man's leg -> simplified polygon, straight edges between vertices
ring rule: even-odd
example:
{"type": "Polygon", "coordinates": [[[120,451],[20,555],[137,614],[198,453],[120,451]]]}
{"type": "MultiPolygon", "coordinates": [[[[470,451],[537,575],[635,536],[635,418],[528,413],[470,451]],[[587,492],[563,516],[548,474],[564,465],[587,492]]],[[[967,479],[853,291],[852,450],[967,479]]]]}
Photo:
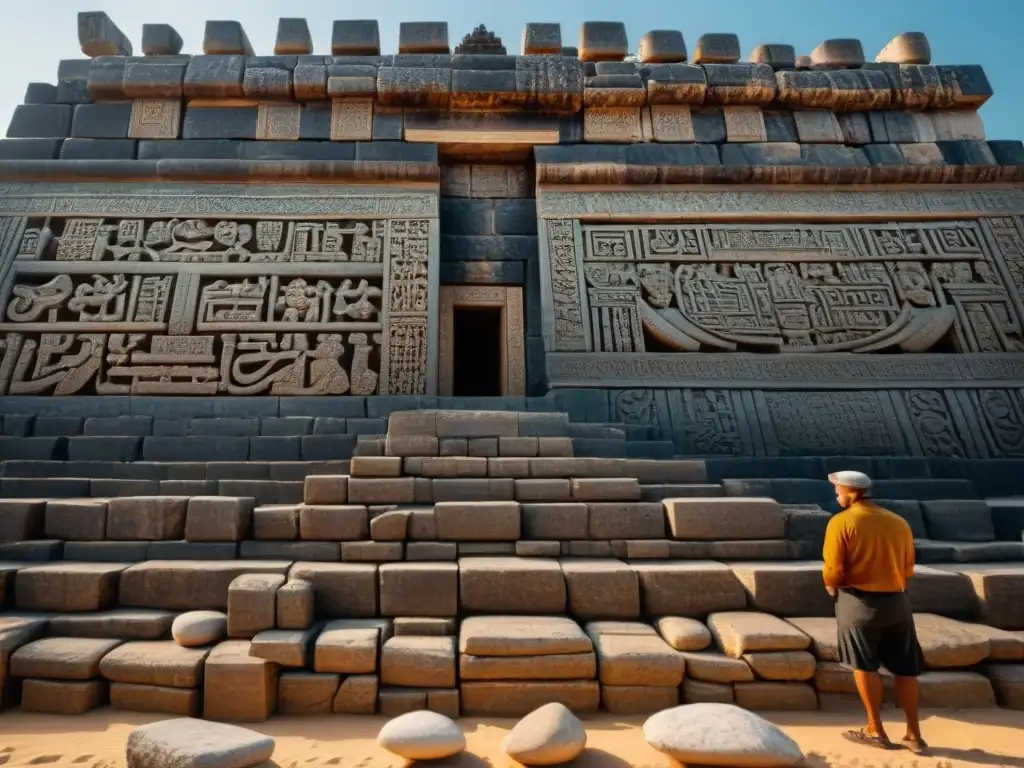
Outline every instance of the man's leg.
{"type": "Polygon", "coordinates": [[[906,717],[906,734],[903,741],[923,742],[920,729],[919,712],[919,685],[917,677],[900,676],[895,676],[895,686],[899,703],[906,717]]]}
{"type": "Polygon", "coordinates": [[[858,693],[867,713],[868,723],[866,731],[869,735],[878,737],[887,738],[881,718],[881,709],[883,697],[883,686],[880,674],[876,671],[868,671],[856,669],[853,673],[858,693]]]}
{"type": "Polygon", "coordinates": [[[906,721],[906,734],[902,740],[904,745],[913,752],[921,754],[928,747],[921,735],[919,715],[919,685],[917,677],[923,670],[923,655],[916,634],[916,630],[908,604],[906,617],[901,622],[884,630],[879,647],[880,656],[883,663],[895,676],[895,685],[899,704],[905,715],[906,721]]]}

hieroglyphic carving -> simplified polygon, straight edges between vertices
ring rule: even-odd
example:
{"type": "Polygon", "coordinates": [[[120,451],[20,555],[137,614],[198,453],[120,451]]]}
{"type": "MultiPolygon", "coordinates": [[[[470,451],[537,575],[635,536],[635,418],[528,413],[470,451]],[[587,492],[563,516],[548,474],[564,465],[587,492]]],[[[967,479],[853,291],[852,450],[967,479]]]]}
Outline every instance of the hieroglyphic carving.
{"type": "Polygon", "coordinates": [[[572,220],[547,222],[547,242],[554,321],[554,351],[586,351],[590,348],[581,293],[578,258],[576,250],[574,227],[572,220]]]}
{"type": "Polygon", "coordinates": [[[432,192],[397,192],[392,188],[372,185],[358,188],[319,184],[270,184],[254,187],[236,184],[197,184],[73,182],[1,182],[0,187],[0,215],[44,215],[110,217],[119,218],[129,216],[251,218],[255,217],[412,218],[434,217],[438,216],[438,195],[432,192]]]}
{"type": "Polygon", "coordinates": [[[300,137],[300,122],[301,108],[299,104],[281,104],[259,103],[256,139],[263,140],[274,140],[297,141],[300,137]]]}
{"type": "Polygon", "coordinates": [[[128,219],[80,218],[54,219],[46,230],[53,239],[54,248],[35,246],[40,258],[61,261],[112,261],[195,262],[206,263],[351,262],[381,263],[385,223],[381,221],[288,221],[258,220],[254,222],[199,219],[128,219]]]}
{"type": "Polygon", "coordinates": [[[441,290],[440,313],[440,360],[438,378],[438,393],[443,396],[453,396],[454,390],[455,309],[464,307],[497,308],[502,310],[501,324],[502,328],[501,368],[503,375],[502,396],[524,396],[526,391],[525,342],[522,289],[518,287],[490,286],[443,286],[441,290]]]}
{"type": "Polygon", "coordinates": [[[993,217],[981,221],[990,237],[997,255],[997,265],[1008,285],[1015,293],[1018,312],[1018,319],[1024,321],[1024,309],[1021,309],[1021,303],[1024,299],[1024,241],[1019,224],[1020,218],[1004,217],[993,217]]]}
{"type": "Polygon", "coordinates": [[[762,392],[754,400],[762,402],[767,420],[773,430],[773,436],[779,455],[888,455],[904,453],[904,449],[898,425],[885,406],[886,393],[870,392],[762,392]]]}
{"type": "Polygon", "coordinates": [[[658,408],[653,390],[645,389],[623,390],[616,394],[614,401],[615,415],[614,421],[621,423],[644,426],[657,426],[659,422],[658,408]]]}
{"type": "Polygon", "coordinates": [[[374,103],[372,99],[334,99],[332,109],[331,132],[330,137],[332,141],[369,141],[372,137],[373,113],[374,103]]]}
{"type": "Polygon", "coordinates": [[[967,394],[975,404],[977,412],[985,430],[989,445],[996,456],[1024,456],[1024,403],[1019,390],[989,389],[978,389],[967,394]]]}
{"type": "Polygon", "coordinates": [[[568,218],[594,220],[625,219],[649,220],[658,218],[703,221],[716,216],[733,218],[752,215],[796,218],[820,216],[871,216],[887,221],[904,214],[928,214],[954,217],[963,214],[1024,214],[1024,190],[1011,188],[983,189],[903,190],[830,190],[796,191],[775,188],[770,191],[731,189],[725,194],[698,190],[668,191],[650,189],[641,191],[584,191],[540,190],[537,197],[538,215],[543,218],[562,219],[568,218]]]}
{"type": "Polygon", "coordinates": [[[180,131],[181,117],[181,100],[157,100],[137,99],[132,102],[128,137],[132,139],[177,139],[180,131]]]}
{"type": "Polygon", "coordinates": [[[428,352],[428,262],[429,222],[425,220],[390,221],[388,236],[388,272],[386,285],[388,337],[382,354],[382,370],[386,376],[381,387],[381,394],[421,394],[426,392],[428,352]]]}
{"type": "Polygon", "coordinates": [[[587,283],[595,351],[621,352],[646,350],[642,327],[661,344],[677,351],[745,350],[767,352],[887,351],[924,352],[945,340],[953,352],[1024,351],[1024,338],[1010,292],[1001,283],[995,263],[984,248],[979,226],[968,221],[938,224],[837,226],[736,225],[732,226],[624,225],[582,225],[583,242],[582,267],[587,283]]]}
{"type": "Polygon", "coordinates": [[[723,390],[686,390],[682,392],[684,449],[691,455],[742,455],[746,450],[739,422],[741,417],[736,411],[731,393],[723,390]]]}
{"type": "MultiPolygon", "coordinates": [[[[0,390],[13,394],[371,395],[377,392],[384,334],[397,335],[386,326],[385,295],[390,296],[389,310],[423,342],[412,347],[426,354],[427,260],[426,220],[398,223],[412,226],[396,236],[389,293],[384,289],[384,260],[389,221],[234,221],[52,217],[34,229],[56,233],[44,247],[39,237],[29,249],[36,258],[12,261],[13,276],[2,309],[0,332],[6,334],[0,371],[0,390]],[[240,269],[238,262],[262,262],[256,275],[240,269]]],[[[424,366],[412,365],[419,376],[400,380],[413,393],[426,391],[424,366]]]]}
{"type": "Polygon", "coordinates": [[[910,390],[899,393],[911,421],[911,427],[924,455],[946,457],[965,457],[969,455],[962,439],[958,433],[947,403],[940,392],[932,390],[910,390]]]}
{"type": "Polygon", "coordinates": [[[643,140],[640,108],[627,107],[589,107],[584,109],[583,119],[584,141],[589,142],[635,143],[643,140]]]}
{"type": "Polygon", "coordinates": [[[874,355],[824,354],[811,356],[794,354],[767,355],[647,353],[643,355],[608,353],[547,353],[546,360],[550,385],[555,388],[590,387],[634,387],[638,385],[660,388],[683,387],[699,382],[703,385],[737,388],[808,389],[867,389],[943,387],[947,388],[1017,386],[1024,380],[1024,354],[971,354],[953,355],[931,354],[874,355]]]}

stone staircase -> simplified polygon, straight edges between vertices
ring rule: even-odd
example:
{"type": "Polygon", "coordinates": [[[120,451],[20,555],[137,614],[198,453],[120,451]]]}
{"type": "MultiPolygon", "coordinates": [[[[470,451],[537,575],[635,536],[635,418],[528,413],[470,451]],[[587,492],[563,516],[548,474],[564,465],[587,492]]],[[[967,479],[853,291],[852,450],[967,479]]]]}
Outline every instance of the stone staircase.
{"type": "MultiPolygon", "coordinates": [[[[752,709],[833,709],[855,704],[852,676],[835,665],[833,605],[821,586],[820,546],[834,503],[825,472],[848,465],[874,473],[877,498],[911,522],[921,563],[909,587],[930,669],[922,680],[925,706],[1024,706],[1024,622],[1024,499],[983,497],[1015,462],[975,465],[921,460],[817,458],[656,459],[576,455],[578,440],[630,442],[618,426],[573,424],[566,413],[420,410],[390,413],[386,435],[355,434],[353,458],[309,461],[219,461],[179,454],[176,461],[13,459],[4,462],[0,488],[0,670],[7,676],[2,703],[37,711],[75,713],[102,705],[228,720],[263,720],[272,714],[373,713],[392,715],[425,707],[450,715],[518,716],[553,700],[579,711],[650,712],[684,701],[731,701],[752,709]],[[171,625],[195,622],[192,611],[218,611],[222,627],[194,644],[171,625]]],[[[310,436],[61,436],[68,443],[125,439],[146,440],[299,440],[310,436]]]]}

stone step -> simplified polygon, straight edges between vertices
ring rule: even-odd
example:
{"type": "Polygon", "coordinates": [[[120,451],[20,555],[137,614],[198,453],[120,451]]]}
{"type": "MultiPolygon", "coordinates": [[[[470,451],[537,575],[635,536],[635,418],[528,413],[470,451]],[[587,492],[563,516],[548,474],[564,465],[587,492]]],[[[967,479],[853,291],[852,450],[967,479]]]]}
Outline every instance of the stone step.
{"type": "Polygon", "coordinates": [[[293,461],[197,461],[171,462],[47,461],[12,460],[0,463],[0,478],[79,478],[102,479],[175,480],[263,479],[268,480],[300,480],[310,474],[344,473],[348,471],[349,460],[293,461]]]}

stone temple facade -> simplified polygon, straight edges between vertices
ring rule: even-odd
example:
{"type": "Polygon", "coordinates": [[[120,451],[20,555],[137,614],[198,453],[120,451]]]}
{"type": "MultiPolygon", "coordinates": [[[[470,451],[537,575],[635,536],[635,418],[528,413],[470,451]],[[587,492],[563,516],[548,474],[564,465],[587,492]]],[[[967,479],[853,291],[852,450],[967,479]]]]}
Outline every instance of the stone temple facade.
{"type": "Polygon", "coordinates": [[[520,55],[481,25],[452,50],[446,23],[402,23],[397,54],[382,54],[377,21],[335,21],[330,54],[314,55],[306,20],[281,19],[273,55],[256,55],[238,21],[208,21],[201,54],[187,55],[170,25],[145,25],[141,57],[105,13],[79,15],[82,58],[61,61],[56,85],[31,83],[0,148],[0,703],[49,712],[83,712],[109,700],[121,708],[256,721],[275,713],[395,713],[425,707],[452,714],[520,715],[551,700],[581,711],[648,712],[683,701],[734,701],[752,709],[846,707],[853,676],[835,665],[833,607],[821,587],[821,542],[836,501],[826,471],[861,468],[876,479],[873,495],[912,524],[921,565],[910,586],[929,667],[923,695],[928,706],[1024,706],[1024,574],[1024,143],[987,139],[978,111],[993,94],[980,66],[934,65],[923,34],[900,34],[870,63],[856,39],[830,39],[800,58],[788,44],[759,45],[743,63],[736,35],[703,35],[689,53],[679,31],[651,30],[631,50],[622,23],[585,22],[572,49],[557,24],[526,24],[520,55]],[[191,627],[170,629],[180,612],[225,612],[191,627]]]}

